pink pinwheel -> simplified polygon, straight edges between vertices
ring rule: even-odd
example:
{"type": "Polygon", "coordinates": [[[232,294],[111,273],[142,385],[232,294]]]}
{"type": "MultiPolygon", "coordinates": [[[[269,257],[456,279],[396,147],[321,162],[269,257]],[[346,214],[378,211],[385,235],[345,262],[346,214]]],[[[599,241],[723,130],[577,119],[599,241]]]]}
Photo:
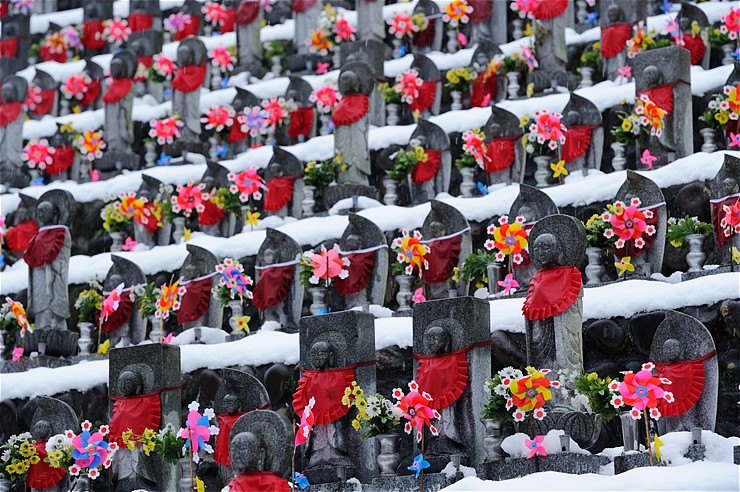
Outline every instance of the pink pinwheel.
{"type": "Polygon", "coordinates": [[[634,205],[627,207],[617,207],[617,211],[622,213],[612,213],[609,220],[614,232],[621,240],[626,241],[641,238],[647,227],[645,214],[634,205]]]}
{"type": "Polygon", "coordinates": [[[537,4],[537,0],[514,0],[511,4],[511,8],[513,11],[518,12],[519,18],[526,18],[524,17],[534,18],[534,12],[537,4]]]}
{"type": "Polygon", "coordinates": [[[426,299],[423,293],[423,288],[419,287],[414,293],[412,297],[412,302],[417,303],[426,301],[426,299]]]}
{"type": "Polygon", "coordinates": [[[295,447],[304,444],[309,438],[315,419],[312,410],[315,404],[315,398],[311,397],[308,403],[304,408],[301,416],[301,420],[298,429],[298,431],[295,436],[295,447]]]}
{"type": "Polygon", "coordinates": [[[265,188],[264,182],[257,172],[256,166],[237,174],[231,173],[227,176],[231,184],[229,189],[232,194],[239,194],[240,201],[244,203],[248,201],[252,197],[257,200],[263,198],[260,190],[265,188]]]}
{"type": "Polygon", "coordinates": [[[12,351],[12,361],[15,362],[20,362],[21,359],[24,353],[24,348],[22,347],[14,347],[12,351]]]}
{"type": "Polygon", "coordinates": [[[70,76],[61,86],[60,89],[63,95],[68,99],[73,99],[82,100],[87,92],[90,84],[92,83],[92,79],[85,73],[70,76]]]}
{"type": "Polygon", "coordinates": [[[543,444],[545,436],[541,435],[540,436],[536,436],[533,440],[525,439],[525,444],[530,451],[527,457],[529,460],[536,455],[547,456],[546,450],[543,444]]]}
{"type": "Polygon", "coordinates": [[[172,340],[173,336],[173,333],[169,333],[168,335],[163,338],[162,343],[165,344],[170,344],[172,340]]]}
{"type": "Polygon", "coordinates": [[[252,299],[252,294],[247,288],[253,284],[252,278],[243,274],[243,266],[238,262],[230,258],[225,258],[223,262],[215,267],[216,271],[222,275],[219,281],[220,285],[226,286],[230,291],[230,295],[232,299],[238,295],[241,300],[245,297],[252,299]]]}
{"type": "Polygon", "coordinates": [[[49,146],[48,141],[45,139],[37,140],[32,138],[23,149],[23,153],[20,155],[22,160],[27,161],[29,168],[33,169],[37,167],[42,170],[45,170],[47,165],[49,165],[54,161],[52,156],[55,152],[55,148],[49,146]]]}
{"type": "Polygon", "coordinates": [[[508,273],[503,281],[498,281],[497,284],[505,289],[503,291],[505,295],[509,295],[515,292],[517,287],[519,287],[519,283],[514,279],[513,274],[508,273]]]}
{"type": "Polygon", "coordinates": [[[354,29],[350,23],[343,17],[338,17],[334,28],[335,34],[335,40],[337,43],[349,41],[353,41],[355,38],[355,33],[354,29]]]}
{"type": "Polygon", "coordinates": [[[227,14],[224,6],[218,3],[209,1],[202,7],[202,12],[204,15],[205,20],[215,27],[218,26],[223,26],[227,19],[227,14]]]}
{"type": "Polygon", "coordinates": [[[529,70],[533,70],[539,66],[538,60],[536,58],[532,49],[527,46],[522,46],[521,52],[521,56],[525,61],[529,70]]]}
{"type": "Polygon", "coordinates": [[[102,321],[106,321],[115,311],[117,311],[120,305],[121,297],[124,286],[122,282],[102,301],[101,318],[102,321]]]}
{"type": "Polygon", "coordinates": [[[438,435],[438,431],[431,423],[432,418],[440,418],[440,414],[436,410],[432,410],[428,405],[432,401],[432,397],[424,391],[420,393],[418,385],[415,381],[411,381],[408,386],[410,390],[408,394],[404,394],[400,388],[393,389],[393,397],[398,400],[397,407],[402,413],[403,417],[409,421],[405,424],[404,429],[407,434],[411,433],[412,429],[417,429],[416,438],[417,442],[421,442],[424,426],[428,426],[433,435],[438,435]]]}
{"type": "Polygon", "coordinates": [[[74,435],[71,440],[72,448],[72,457],[74,460],[74,465],[69,468],[70,474],[77,475],[86,468],[88,475],[91,479],[96,479],[99,475],[99,467],[109,468],[112,463],[112,458],[118,446],[113,442],[109,443],[104,439],[108,432],[108,426],[101,426],[99,431],[91,433],[89,429],[92,427],[89,421],[85,421],[82,425],[83,431],[78,435],[74,435]]]}
{"type": "Polygon", "coordinates": [[[284,98],[272,96],[269,100],[262,100],[262,106],[267,125],[267,126],[272,127],[281,125],[288,118],[288,111],[286,110],[284,98]]]}
{"type": "Polygon", "coordinates": [[[565,143],[565,128],[562,123],[562,115],[557,113],[551,114],[544,110],[535,112],[535,123],[530,126],[530,131],[535,132],[538,136],[538,142],[544,144],[547,140],[551,143],[555,143],[557,148],[557,143],[561,144],[565,143]]]}
{"type": "Polygon", "coordinates": [[[205,206],[203,202],[203,192],[204,184],[194,185],[191,180],[186,186],[178,186],[176,195],[171,197],[172,209],[174,213],[178,213],[182,212],[188,218],[194,210],[201,214],[205,210],[205,206]]]}
{"type": "Polygon", "coordinates": [[[129,236],[128,236],[124,242],[123,246],[122,244],[122,249],[125,251],[133,251],[138,245],[138,243],[129,236]]]}
{"type": "Polygon", "coordinates": [[[647,148],[643,153],[640,162],[648,167],[648,169],[652,169],[653,165],[654,162],[657,161],[657,157],[653,156],[647,148]]]}
{"type": "Polygon", "coordinates": [[[472,156],[479,166],[483,167],[485,162],[485,156],[487,153],[487,147],[484,140],[485,136],[483,132],[478,129],[472,129],[464,132],[462,136],[464,142],[463,147],[463,151],[472,156]]]}
{"type": "Polygon", "coordinates": [[[406,36],[411,37],[413,33],[418,31],[419,27],[414,23],[410,15],[405,13],[401,13],[386,21],[390,26],[389,33],[395,36],[397,39],[401,39],[406,36]]]}
{"type": "Polygon", "coordinates": [[[224,73],[233,71],[236,58],[225,46],[218,46],[211,51],[210,51],[208,55],[211,60],[212,65],[219,68],[224,73]]]}
{"type": "Polygon", "coordinates": [[[260,106],[256,106],[251,108],[245,108],[244,113],[237,116],[237,121],[240,123],[242,132],[248,134],[252,137],[255,137],[260,134],[264,134],[266,131],[266,117],[264,112],[260,106]]]}
{"type": "Polygon", "coordinates": [[[328,251],[322,246],[320,254],[310,254],[310,260],[309,267],[312,271],[312,275],[309,279],[310,283],[316,285],[322,280],[329,283],[332,278],[346,279],[349,275],[349,271],[342,267],[349,266],[350,259],[346,258],[340,258],[338,245],[328,251]]]}
{"type": "Polygon", "coordinates": [[[672,393],[664,390],[663,385],[668,385],[673,384],[669,379],[654,377],[652,371],[655,366],[650,362],[642,365],[642,369],[636,373],[628,372],[624,373],[624,380],[620,383],[618,388],[623,400],[621,403],[626,404],[632,407],[630,414],[633,419],[637,420],[641,418],[641,412],[650,409],[650,417],[657,421],[661,415],[657,407],[660,399],[664,399],[668,402],[672,402],[674,398],[672,393]]]}
{"type": "Polygon", "coordinates": [[[165,29],[174,34],[182,30],[189,24],[191,20],[191,15],[180,12],[172,14],[168,17],[164,19],[163,24],[165,29]]]}
{"type": "Polygon", "coordinates": [[[206,111],[200,121],[205,124],[205,129],[208,130],[214,129],[218,132],[221,132],[224,128],[231,127],[234,121],[235,111],[230,105],[225,105],[223,106],[215,106],[206,111]]]}
{"type": "Polygon", "coordinates": [[[161,145],[168,144],[172,144],[176,138],[180,138],[181,134],[179,128],[180,127],[184,126],[184,123],[175,117],[171,116],[163,119],[150,121],[150,127],[149,136],[157,139],[157,143],[161,145]]]}
{"type": "Polygon", "coordinates": [[[419,89],[423,84],[423,80],[415,69],[407,69],[396,77],[396,82],[395,91],[401,94],[401,101],[410,105],[419,97],[419,89]]]}
{"type": "Polygon", "coordinates": [[[157,72],[163,77],[168,80],[172,78],[176,70],[176,66],[173,60],[166,56],[162,54],[154,55],[152,68],[157,72]]]}
{"type": "Polygon", "coordinates": [[[740,199],[733,204],[729,205],[723,205],[723,209],[724,215],[720,221],[720,225],[723,229],[724,235],[728,237],[735,233],[740,233],[740,199]]]}
{"type": "Polygon", "coordinates": [[[314,91],[309,97],[309,101],[314,103],[319,111],[323,113],[330,113],[341,98],[341,95],[334,86],[326,85],[314,91]]]}
{"type": "Polygon", "coordinates": [[[729,147],[740,147],[740,133],[738,134],[733,133],[735,132],[730,132],[730,140],[729,147]]]}
{"type": "Polygon", "coordinates": [[[201,448],[208,453],[213,453],[213,449],[208,443],[211,435],[218,435],[219,429],[215,426],[210,425],[210,419],[214,418],[215,414],[213,409],[207,408],[202,415],[198,412],[199,407],[199,403],[195,401],[188,406],[189,412],[187,416],[186,427],[179,430],[177,437],[185,440],[185,444],[183,447],[183,455],[189,448],[193,456],[193,460],[197,463],[201,460],[198,453],[201,448]]]}
{"type": "Polygon", "coordinates": [[[627,78],[631,78],[632,76],[631,66],[627,65],[622,67],[618,68],[618,74],[622,77],[627,78]]]}
{"type": "Polygon", "coordinates": [[[329,62],[318,62],[317,65],[316,73],[320,75],[328,73],[329,66],[329,62]]]}
{"type": "Polygon", "coordinates": [[[126,41],[131,33],[131,31],[126,20],[116,17],[111,20],[107,20],[103,22],[104,27],[103,36],[111,43],[120,44],[126,41]]]}
{"type": "Polygon", "coordinates": [[[740,32],[740,8],[731,8],[727,16],[722,18],[723,25],[721,27],[721,31],[724,33],[729,33],[728,37],[733,40],[737,39],[738,35],[740,32]]]}

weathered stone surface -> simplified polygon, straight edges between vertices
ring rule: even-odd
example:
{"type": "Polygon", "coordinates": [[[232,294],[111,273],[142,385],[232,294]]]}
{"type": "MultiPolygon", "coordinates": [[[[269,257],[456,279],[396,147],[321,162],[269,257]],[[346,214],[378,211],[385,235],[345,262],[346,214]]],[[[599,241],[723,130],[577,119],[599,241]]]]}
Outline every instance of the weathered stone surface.
{"type": "MultiPolygon", "coordinates": [[[[409,177],[413,203],[418,204],[434,199],[439,193],[448,193],[452,169],[452,161],[449,136],[441,127],[425,119],[421,119],[417,122],[417,126],[411,136],[411,140],[418,140],[421,147],[425,149],[440,153],[439,167],[433,178],[425,182],[415,183],[412,176],[409,177]]],[[[419,162],[418,166],[423,166],[428,164],[419,162]]]]}
{"type": "Polygon", "coordinates": [[[267,228],[266,237],[259,249],[257,256],[255,270],[255,284],[259,283],[261,272],[272,265],[277,265],[293,261],[293,277],[289,285],[286,298],[280,303],[263,311],[262,316],[264,321],[277,321],[283,329],[293,332],[297,330],[303,301],[304,289],[299,280],[299,273],[298,260],[302,253],[300,245],[289,236],[275,229],[267,228]]]}
{"type": "Polygon", "coordinates": [[[416,70],[424,82],[436,82],[436,93],[434,101],[428,109],[423,113],[433,115],[437,115],[440,113],[442,89],[442,85],[443,83],[440,70],[432,60],[426,56],[421,54],[416,54],[410,67],[416,70]]]}
{"type": "Polygon", "coordinates": [[[614,457],[614,474],[617,475],[635,468],[645,467],[650,466],[650,460],[647,452],[641,452],[637,453],[631,453],[614,457]]]}
{"type": "Polygon", "coordinates": [[[291,198],[285,206],[277,211],[270,211],[268,215],[276,215],[280,217],[284,217],[290,215],[292,217],[301,218],[302,214],[302,203],[304,196],[304,189],[303,176],[304,172],[302,162],[291,153],[277,146],[273,146],[273,156],[268,164],[265,176],[266,185],[269,191],[270,182],[277,178],[289,178],[293,181],[291,198]]]}
{"type": "MultiPolygon", "coordinates": [[[[344,296],[345,309],[361,306],[366,312],[370,304],[383,305],[387,284],[389,257],[389,251],[383,231],[373,222],[357,214],[349,213],[349,223],[339,241],[339,245],[343,255],[350,255],[369,250],[368,253],[373,253],[373,268],[365,288],[357,293],[344,296]]],[[[352,272],[348,280],[352,280],[352,272]]]]}
{"type": "MultiPolygon", "coordinates": [[[[216,287],[219,283],[220,276],[217,274],[215,268],[220,262],[218,258],[207,249],[191,244],[187,244],[186,247],[189,253],[184,262],[181,268],[180,273],[182,281],[179,283],[187,289],[189,284],[195,280],[200,280],[207,276],[211,276],[211,288],[216,287]]],[[[223,319],[223,307],[220,301],[215,294],[211,291],[208,310],[201,317],[193,321],[183,323],[183,328],[186,329],[198,326],[205,326],[215,328],[221,328],[223,319]]]]}
{"type": "Polygon", "coordinates": [[[237,420],[232,429],[229,448],[234,469],[238,473],[258,471],[273,472],[285,479],[290,475],[291,466],[293,433],[290,422],[285,416],[269,410],[257,410],[248,413],[237,420]]]}
{"type": "Polygon", "coordinates": [[[488,178],[489,180],[487,184],[519,182],[523,181],[522,169],[524,164],[523,159],[524,158],[522,148],[520,144],[522,133],[519,118],[514,114],[498,106],[491,106],[491,116],[486,123],[483,129],[486,136],[486,142],[497,139],[513,140],[514,144],[514,160],[510,167],[501,171],[489,173],[488,178]]]}
{"type": "Polygon", "coordinates": [[[604,141],[604,131],[601,113],[594,103],[583,97],[571,92],[569,101],[562,113],[568,133],[565,135],[572,135],[581,127],[589,128],[590,135],[588,149],[584,155],[566,163],[571,172],[582,170],[585,175],[589,169],[601,170],[604,141]]]}
{"type": "MultiPolygon", "coordinates": [[[[24,170],[24,163],[21,158],[23,147],[22,131],[26,115],[25,107],[21,107],[19,115],[0,130],[0,182],[7,187],[26,187],[30,181],[24,170]]],[[[28,82],[20,76],[10,76],[2,81],[2,102],[7,103],[24,103],[28,95],[28,82]]]]}
{"type": "MultiPolygon", "coordinates": [[[[136,287],[144,287],[147,283],[146,276],[138,265],[120,255],[110,255],[113,264],[107,273],[103,283],[103,294],[107,295],[120,285],[124,285],[122,296],[129,296],[136,287]]],[[[146,321],[135,304],[128,320],[121,328],[108,334],[111,341],[111,346],[116,346],[123,337],[124,346],[140,344],[146,337],[146,321]]]]}

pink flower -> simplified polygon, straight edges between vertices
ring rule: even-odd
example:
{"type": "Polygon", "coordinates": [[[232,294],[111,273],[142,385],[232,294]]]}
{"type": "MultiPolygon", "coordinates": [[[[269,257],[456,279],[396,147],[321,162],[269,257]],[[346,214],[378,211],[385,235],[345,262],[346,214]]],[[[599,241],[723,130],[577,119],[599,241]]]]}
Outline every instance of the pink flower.
{"type": "Polygon", "coordinates": [[[389,33],[393,35],[398,39],[401,39],[405,36],[411,37],[413,33],[418,31],[419,27],[414,23],[410,15],[404,13],[396,15],[396,16],[386,21],[390,26],[389,33]]]}
{"type": "Polygon", "coordinates": [[[618,74],[622,77],[626,78],[630,78],[632,77],[631,66],[627,65],[622,67],[618,68],[618,74]]]}
{"type": "Polygon", "coordinates": [[[537,436],[532,440],[526,439],[525,444],[530,451],[527,457],[529,459],[536,455],[547,456],[546,450],[543,444],[545,436],[537,436]]]}
{"type": "Polygon", "coordinates": [[[222,106],[215,106],[206,111],[204,117],[202,117],[200,121],[206,125],[205,130],[215,129],[217,132],[221,132],[224,128],[231,127],[234,121],[235,112],[232,106],[227,105],[222,106]]]}
{"type": "Polygon", "coordinates": [[[92,79],[85,73],[75,75],[71,76],[61,85],[60,89],[63,95],[68,99],[74,98],[81,101],[88,90],[89,84],[92,84],[92,79]]]}
{"type": "Polygon", "coordinates": [[[423,288],[418,288],[414,293],[412,297],[412,302],[417,303],[426,301],[426,299],[423,293],[423,288]]]}
{"type": "Polygon", "coordinates": [[[29,167],[33,169],[37,167],[42,170],[43,170],[54,161],[52,156],[56,151],[53,147],[49,147],[48,142],[46,139],[37,140],[32,138],[23,149],[23,153],[21,155],[21,159],[27,162],[29,167]]]}
{"type": "Polygon", "coordinates": [[[407,104],[412,104],[419,96],[419,89],[422,85],[423,81],[415,69],[407,69],[396,77],[396,92],[400,92],[402,101],[407,104]]]}
{"type": "Polygon", "coordinates": [[[336,42],[338,43],[342,41],[353,41],[355,37],[354,29],[346,19],[342,17],[338,17],[336,21],[335,28],[336,42]]]}
{"type": "Polygon", "coordinates": [[[562,116],[559,114],[550,114],[545,110],[543,110],[535,113],[536,123],[536,133],[541,136],[546,140],[553,142],[565,143],[565,138],[564,131],[566,130],[561,121],[562,116]]]}
{"type": "Polygon", "coordinates": [[[223,73],[234,71],[234,63],[236,59],[228,49],[224,46],[218,46],[211,51],[210,51],[208,55],[211,59],[212,66],[219,67],[223,73]]]}
{"type": "Polygon", "coordinates": [[[164,77],[168,80],[171,79],[176,70],[176,65],[171,59],[166,56],[162,54],[158,54],[153,56],[153,67],[155,71],[159,72],[160,75],[164,77]]]}
{"type": "Polygon", "coordinates": [[[320,75],[328,73],[329,66],[329,62],[318,62],[317,65],[316,73],[320,75]]]}
{"type": "Polygon", "coordinates": [[[262,100],[262,106],[266,120],[268,126],[272,126],[272,127],[281,125],[288,117],[288,113],[285,107],[285,98],[272,96],[269,100],[262,100]]]}
{"type": "Polygon", "coordinates": [[[177,137],[178,139],[181,135],[179,128],[185,124],[174,117],[168,117],[163,119],[150,121],[150,127],[149,136],[153,138],[157,137],[157,143],[161,145],[166,144],[172,144],[177,137]]]}
{"type": "Polygon", "coordinates": [[[258,174],[255,166],[237,174],[231,173],[228,176],[228,180],[232,182],[230,189],[231,193],[236,194],[240,194],[240,200],[244,202],[248,201],[250,196],[254,196],[256,200],[261,198],[260,190],[266,188],[264,183],[258,174]]]}
{"type": "Polygon", "coordinates": [[[528,17],[533,19],[537,0],[514,0],[511,5],[511,9],[519,14],[520,18],[528,17]]]}
{"type": "Polygon", "coordinates": [[[309,97],[309,101],[315,103],[318,110],[324,113],[330,113],[339,100],[341,100],[341,95],[334,86],[328,85],[321,87],[313,92],[309,97]]]}
{"type": "Polygon", "coordinates": [[[612,214],[609,221],[612,226],[615,233],[621,240],[625,241],[642,237],[642,233],[646,230],[647,226],[644,214],[635,206],[631,206],[624,208],[620,214],[612,214]]]}
{"type": "Polygon", "coordinates": [[[648,169],[652,169],[653,165],[653,164],[657,159],[657,157],[653,156],[647,148],[643,153],[640,162],[648,167],[648,169]]]}
{"type": "Polygon", "coordinates": [[[421,442],[422,432],[425,425],[430,427],[432,434],[437,435],[436,429],[431,424],[431,418],[439,418],[439,413],[433,410],[428,406],[430,399],[425,397],[418,392],[418,385],[416,390],[412,390],[407,394],[402,396],[397,404],[398,409],[402,412],[402,416],[409,421],[405,425],[404,431],[410,434],[415,427],[417,430],[416,436],[417,442],[421,442]]]}
{"type": "Polygon", "coordinates": [[[722,18],[724,25],[731,34],[731,39],[736,39],[738,33],[740,33],[740,8],[731,8],[727,16],[722,18]]]}
{"type": "Polygon", "coordinates": [[[202,8],[202,12],[204,15],[205,20],[215,27],[218,26],[223,26],[227,18],[226,10],[224,6],[218,3],[209,1],[202,8]]]}
{"type": "Polygon", "coordinates": [[[218,429],[214,426],[210,426],[209,418],[215,415],[212,409],[206,409],[202,415],[198,411],[198,406],[197,401],[188,406],[190,410],[187,416],[186,427],[179,430],[177,437],[186,440],[183,450],[190,449],[193,455],[193,459],[196,463],[200,461],[198,453],[201,448],[207,452],[212,454],[213,450],[208,443],[210,436],[218,434],[218,429]]]}
{"type": "Polygon", "coordinates": [[[191,19],[190,15],[182,12],[178,12],[172,14],[168,17],[164,19],[163,24],[165,29],[174,34],[182,30],[190,23],[191,19]]]}

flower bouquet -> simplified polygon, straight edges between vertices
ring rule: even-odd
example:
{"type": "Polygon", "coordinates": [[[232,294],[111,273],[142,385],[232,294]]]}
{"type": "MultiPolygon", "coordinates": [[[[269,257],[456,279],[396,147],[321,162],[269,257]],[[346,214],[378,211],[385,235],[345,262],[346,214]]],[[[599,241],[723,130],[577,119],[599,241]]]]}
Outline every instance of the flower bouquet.
{"type": "Polygon", "coordinates": [[[346,388],[342,401],[343,405],[357,408],[357,413],[352,422],[353,429],[362,432],[362,438],[366,440],[384,434],[393,432],[399,424],[402,413],[395,404],[378,393],[367,397],[363,390],[354,380],[351,386],[346,388]]]}
{"type": "Polygon", "coordinates": [[[12,482],[25,481],[31,466],[40,462],[40,458],[35,447],[36,441],[33,440],[31,434],[27,432],[17,435],[13,435],[8,438],[7,442],[0,447],[0,478],[12,481],[12,482]]]}

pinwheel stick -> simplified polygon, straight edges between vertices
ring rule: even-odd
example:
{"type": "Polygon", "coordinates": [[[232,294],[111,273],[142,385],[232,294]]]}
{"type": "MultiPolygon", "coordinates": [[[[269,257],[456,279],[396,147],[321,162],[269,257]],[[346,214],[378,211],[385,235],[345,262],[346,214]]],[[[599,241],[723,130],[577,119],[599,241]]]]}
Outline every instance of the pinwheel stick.
{"type": "MultiPolygon", "coordinates": [[[[422,427],[421,451],[422,456],[424,452],[425,436],[425,429],[426,428],[422,427]]],[[[424,469],[422,468],[420,472],[420,492],[423,492],[423,483],[424,469]]]]}
{"type": "Polygon", "coordinates": [[[652,447],[649,428],[648,417],[647,408],[643,410],[644,416],[646,433],[646,437],[648,448],[650,465],[654,467],[652,447]]]}
{"type": "Polygon", "coordinates": [[[293,484],[293,490],[295,490],[295,484],[296,486],[295,477],[295,457],[296,451],[295,440],[297,429],[296,419],[293,419],[294,447],[293,454],[292,452],[291,469],[291,475],[290,480],[293,484]]]}
{"type": "Polygon", "coordinates": [[[163,323],[163,317],[160,317],[159,323],[160,321],[160,326],[159,343],[162,344],[163,342],[163,328],[164,330],[163,323]]]}
{"type": "Polygon", "coordinates": [[[99,359],[100,355],[101,336],[102,332],[103,317],[101,312],[99,316],[98,325],[97,349],[96,352],[96,360],[99,359]]]}
{"type": "Polygon", "coordinates": [[[191,485],[191,491],[195,490],[195,486],[193,474],[193,444],[192,431],[189,425],[188,428],[188,434],[190,441],[189,465],[189,469],[191,485]]]}

